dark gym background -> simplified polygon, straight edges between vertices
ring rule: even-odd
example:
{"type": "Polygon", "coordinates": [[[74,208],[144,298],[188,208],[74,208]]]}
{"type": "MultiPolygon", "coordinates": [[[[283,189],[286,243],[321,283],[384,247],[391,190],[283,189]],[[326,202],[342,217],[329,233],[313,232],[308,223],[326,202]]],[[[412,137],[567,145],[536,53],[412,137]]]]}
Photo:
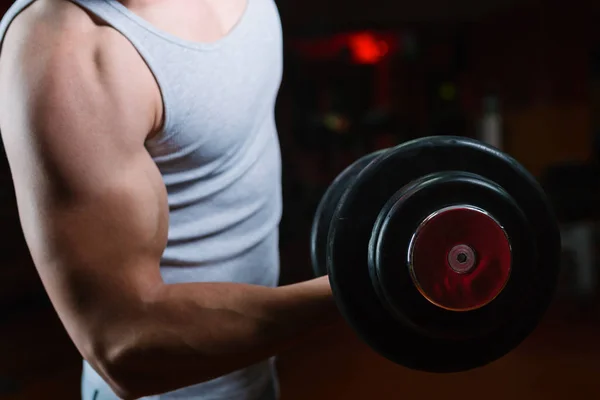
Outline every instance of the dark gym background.
{"type": "MultiPolygon", "coordinates": [[[[280,357],[283,400],[358,399],[458,399],[462,400],[600,398],[600,331],[598,233],[600,181],[598,158],[600,151],[600,30],[596,29],[600,7],[583,0],[425,0],[413,1],[391,0],[278,0],[285,32],[285,75],[277,110],[284,163],[285,212],[281,227],[282,283],[310,278],[309,241],[310,221],[322,193],[338,172],[360,155],[423,135],[456,134],[494,141],[523,164],[542,181],[556,207],[563,230],[563,278],[554,305],[535,334],[510,355],[485,368],[467,373],[442,376],[413,372],[387,362],[358,341],[349,329],[340,337],[317,337],[280,357]]],[[[2,153],[0,168],[0,210],[2,233],[0,246],[0,399],[78,399],[80,358],[50,306],[28,254],[19,225],[9,172],[2,153]]],[[[0,14],[10,6],[10,1],[0,0],[0,14]]]]}

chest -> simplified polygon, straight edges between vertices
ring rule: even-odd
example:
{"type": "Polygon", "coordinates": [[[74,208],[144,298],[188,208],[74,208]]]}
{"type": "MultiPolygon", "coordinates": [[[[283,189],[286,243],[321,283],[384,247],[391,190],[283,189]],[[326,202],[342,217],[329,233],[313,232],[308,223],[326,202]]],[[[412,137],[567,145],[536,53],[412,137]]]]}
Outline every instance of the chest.
{"type": "Polygon", "coordinates": [[[150,23],[158,29],[184,40],[199,43],[213,43],[228,35],[242,19],[247,8],[249,0],[166,0],[152,2],[141,7],[129,7],[131,11],[150,23]]]}
{"type": "Polygon", "coordinates": [[[241,18],[227,34],[212,44],[186,41],[166,45],[164,41],[149,47],[153,52],[152,57],[157,62],[164,106],[164,130],[155,140],[148,144],[152,154],[164,172],[199,167],[208,171],[227,170],[228,166],[241,161],[250,148],[257,148],[269,138],[273,132],[271,122],[282,73],[282,42],[280,21],[274,2],[270,0],[249,0],[241,18]]]}

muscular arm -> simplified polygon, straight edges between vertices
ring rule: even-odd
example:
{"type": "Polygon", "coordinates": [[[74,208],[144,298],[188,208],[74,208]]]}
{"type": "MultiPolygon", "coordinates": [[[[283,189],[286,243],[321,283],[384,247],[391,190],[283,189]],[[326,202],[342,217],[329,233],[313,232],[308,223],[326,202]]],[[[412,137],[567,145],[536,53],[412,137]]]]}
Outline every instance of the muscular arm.
{"type": "Polygon", "coordinates": [[[198,283],[167,285],[161,279],[159,261],[166,244],[168,221],[166,193],[160,174],[144,147],[145,140],[157,126],[157,110],[151,79],[138,55],[114,32],[86,22],[83,16],[74,18],[67,28],[53,26],[64,14],[28,30],[26,20],[10,29],[2,51],[0,66],[0,124],[13,178],[23,230],[36,267],[52,302],[69,335],[81,353],[122,398],[134,398],[165,392],[205,381],[266,359],[338,318],[326,278],[278,288],[228,283],[198,283]]]}

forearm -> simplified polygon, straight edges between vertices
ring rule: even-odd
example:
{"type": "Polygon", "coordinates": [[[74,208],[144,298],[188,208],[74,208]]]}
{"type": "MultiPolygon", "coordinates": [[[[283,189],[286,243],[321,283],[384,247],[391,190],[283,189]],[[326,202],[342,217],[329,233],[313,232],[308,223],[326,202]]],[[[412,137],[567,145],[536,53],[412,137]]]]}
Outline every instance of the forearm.
{"type": "Polygon", "coordinates": [[[116,377],[125,377],[127,391],[139,396],[166,392],[208,380],[264,360],[291,346],[297,341],[340,320],[327,279],[321,278],[298,284],[275,288],[229,283],[200,283],[163,285],[144,306],[143,317],[120,330],[114,342],[120,344],[111,355],[113,372],[116,377]]]}

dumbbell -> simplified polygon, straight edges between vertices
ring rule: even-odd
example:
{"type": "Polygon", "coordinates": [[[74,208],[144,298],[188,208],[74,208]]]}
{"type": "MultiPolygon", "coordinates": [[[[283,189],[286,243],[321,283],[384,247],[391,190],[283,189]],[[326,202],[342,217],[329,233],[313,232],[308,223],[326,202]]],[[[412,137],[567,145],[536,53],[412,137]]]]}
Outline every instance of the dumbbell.
{"type": "Polygon", "coordinates": [[[314,272],[318,276],[328,275],[336,303],[344,318],[364,342],[385,358],[410,369],[441,373],[459,372],[481,367],[501,358],[521,344],[535,329],[552,301],[559,274],[560,238],[558,224],[544,192],[534,177],[517,161],[501,151],[473,139],[443,136],[422,138],[364,156],[344,170],[329,187],[318,206],[312,226],[311,253],[314,272]]]}

